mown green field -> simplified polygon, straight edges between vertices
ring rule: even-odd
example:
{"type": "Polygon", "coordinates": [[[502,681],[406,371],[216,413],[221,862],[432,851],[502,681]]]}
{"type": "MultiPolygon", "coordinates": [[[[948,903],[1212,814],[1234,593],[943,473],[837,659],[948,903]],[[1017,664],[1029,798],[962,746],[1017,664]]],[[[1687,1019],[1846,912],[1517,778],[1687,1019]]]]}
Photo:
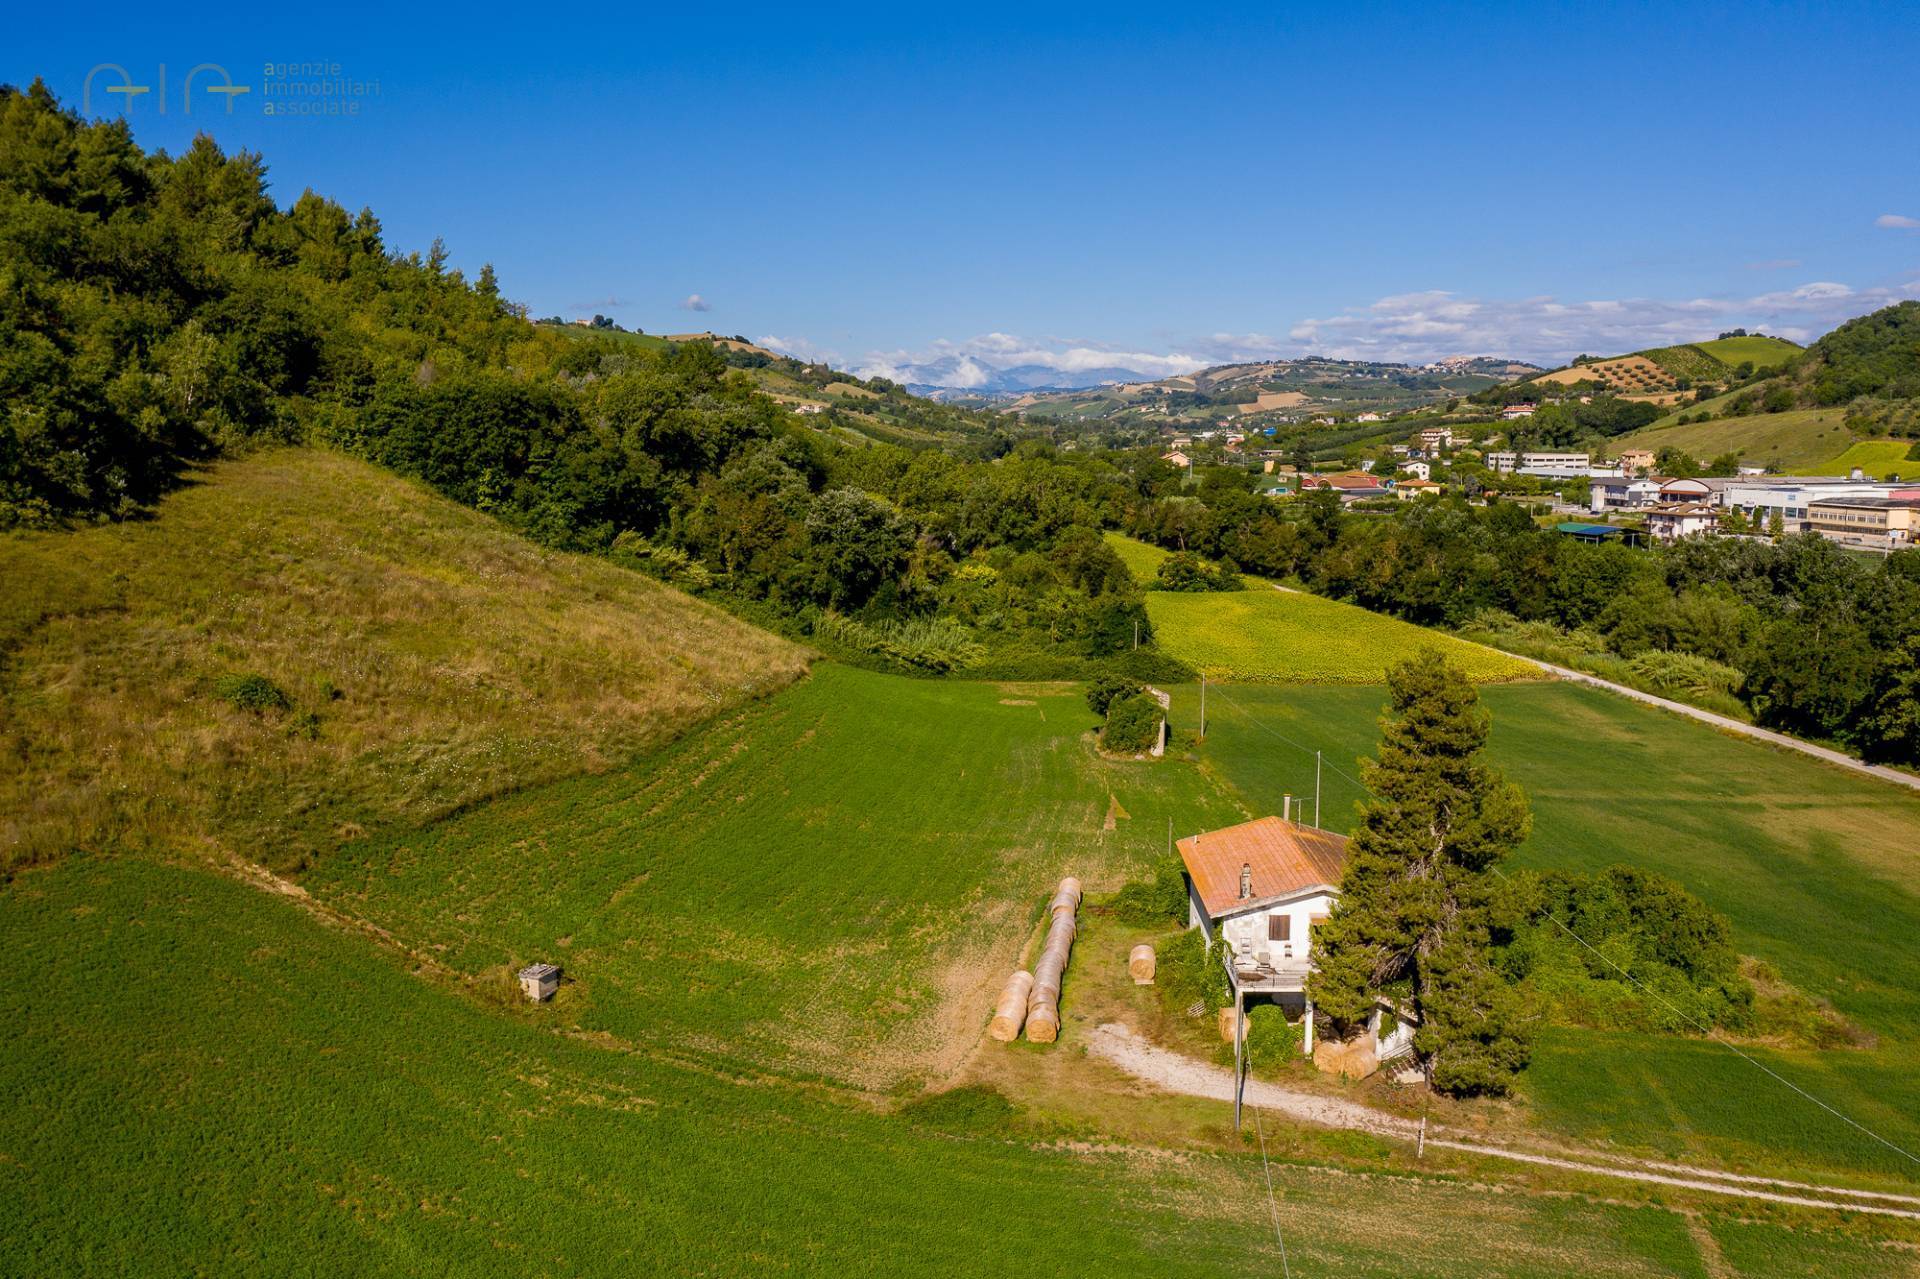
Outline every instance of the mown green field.
{"type": "Polygon", "coordinates": [[[1844,410],[1838,408],[1788,411],[1673,425],[1673,415],[1639,431],[1622,436],[1614,442],[1615,451],[1632,448],[1661,449],[1673,446],[1704,462],[1727,452],[1737,452],[1745,462],[1769,466],[1782,473],[1805,473],[1841,455],[1854,441],[1854,435],[1843,425],[1844,410]]]}
{"type": "MultiPolygon", "coordinates": [[[[1557,682],[1489,687],[1482,693],[1493,716],[1492,758],[1532,799],[1536,828],[1517,865],[1590,870],[1625,862],[1672,876],[1730,918],[1741,950],[1774,963],[1786,978],[1879,1039],[1874,1049],[1788,1052],[1751,1048],[1769,1067],[1912,1151],[1920,1152],[1920,1086],[1909,1051],[1920,1020],[1920,861],[1914,857],[1920,795],[1595,691],[1557,682]]],[[[1789,1175],[1857,1171],[1920,1181],[1920,1166],[1876,1145],[1715,1044],[1651,1036],[1556,1032],[1545,1037],[1522,1086],[1540,1122],[1567,1135],[1789,1175]]],[[[1373,748],[1382,689],[1279,687],[1210,688],[1205,760],[1256,808],[1277,811],[1281,794],[1312,795],[1315,748],[1325,752],[1323,825],[1345,830],[1359,797],[1352,760],[1373,748]]],[[[1175,695],[1175,717],[1191,724],[1193,698],[1175,695]]]]}
{"type": "Polygon", "coordinates": [[[1877,479],[1892,477],[1904,480],[1920,479],[1920,461],[1909,460],[1908,456],[1914,442],[1902,440],[1874,440],[1855,443],[1839,456],[1813,469],[1810,474],[1842,476],[1850,474],[1852,468],[1859,467],[1870,477],[1877,479]]]}
{"type": "MultiPolygon", "coordinates": [[[[728,1065],[695,1068],[565,1031],[567,1009],[498,1009],[423,980],[361,933],[324,926],[287,900],[205,873],[130,859],[75,859],[0,887],[0,933],[35,957],[33,980],[8,982],[0,999],[10,1045],[0,1057],[0,1272],[23,1275],[240,1274],[432,1275],[937,1275],[1018,1273],[1042,1259],[1060,1273],[1194,1276],[1272,1272],[1280,1265],[1255,1154],[1158,1158],[1088,1143],[1004,1115],[896,1117],[728,1065]]],[[[1293,1267],[1341,1275],[1647,1276],[1699,1273],[1685,1218],[1656,1207],[1488,1196],[1475,1187],[1419,1178],[1352,1176],[1281,1163],[1273,1169],[1293,1267]]],[[[1838,1263],[1869,1264],[1884,1251],[1840,1235],[1786,1236],[1838,1263]]]]}
{"type": "Polygon", "coordinates": [[[1239,820],[1235,799],[1189,769],[1101,759],[1088,736],[1095,724],[1076,686],[913,681],[827,665],[789,693],[724,719],[637,768],[512,796],[422,832],[353,844],[306,877],[311,889],[470,976],[503,975],[535,959],[563,962],[572,981],[558,996],[561,1011],[584,1028],[638,1043],[699,1049],[877,1087],[950,1071],[977,1039],[982,1015],[1034,922],[1033,908],[1065,872],[1112,887],[1164,846],[1169,817],[1183,828],[1239,820]],[[1113,802],[1135,817],[1106,824],[1113,802]]]}
{"type": "Polygon", "coordinates": [[[1191,594],[1153,591],[1144,596],[1157,647],[1212,678],[1307,683],[1378,683],[1388,667],[1429,646],[1447,653],[1478,682],[1537,678],[1539,669],[1531,663],[1359,607],[1308,594],[1256,585],[1242,591],[1191,594]]]}
{"type": "MultiPolygon", "coordinates": [[[[1080,718],[1045,698],[1003,709],[1018,729],[965,727],[1000,706],[1006,690],[827,672],[764,707],[764,724],[711,723],[694,743],[636,766],[628,791],[573,781],[475,811],[439,840],[367,865],[398,885],[357,899],[399,923],[448,911],[449,932],[403,929],[397,945],[317,918],[294,900],[206,872],[129,858],[74,858],[0,886],[0,933],[34,959],[32,980],[7,983],[0,1009],[14,1035],[0,1065],[0,1273],[696,1274],[1006,1274],[1046,1259],[1064,1273],[1183,1275],[1269,1273],[1279,1264],[1257,1155],[1133,1151],[1035,1113],[876,1111],[874,1094],[843,1092],[782,1052],[778,1025],[733,1038],[750,1005],[807,1044],[814,1019],[850,1035],[886,990],[820,987],[815,965],[787,983],[769,966],[743,974],[704,949],[758,959],[799,939],[868,938],[855,962],[899,981],[942,960],[939,945],[1014,894],[1024,930],[1040,899],[1017,900],[1049,849],[1080,868],[1158,845],[1165,815],[1186,826],[1230,818],[1226,793],[1191,766],[1136,765],[1116,846],[1097,852],[1100,822],[1078,812],[1108,778],[1097,760],[1071,766],[1080,718]],[[602,908],[560,956],[579,981],[536,1010],[459,971],[487,959],[488,935],[563,925],[561,903],[597,897],[602,908]],[[926,790],[931,774],[992,779],[1012,817],[963,816],[926,790]],[[780,797],[789,814],[753,840],[734,787],[751,776],[780,797]],[[729,838],[674,847],[680,821],[698,818],[729,838]],[[931,721],[955,751],[894,735],[910,720],[931,721]],[[1022,797],[1033,792],[1062,805],[1029,823],[1022,797]],[[919,800],[933,806],[924,821],[889,814],[919,800]],[[457,886],[441,895],[419,882],[430,871],[457,886]]],[[[1385,1276],[1704,1275],[1695,1232],[1733,1230],[1737,1221],[1579,1198],[1497,1195],[1448,1179],[1351,1175],[1284,1160],[1272,1168],[1291,1265],[1315,1273],[1385,1276]]],[[[1912,1267],[1912,1258],[1843,1234],[1757,1227],[1760,1235],[1832,1266],[1912,1267]]],[[[985,1006],[971,1001],[958,1018],[970,1043],[985,1006]]],[[[1765,1247],[1743,1274],[1778,1274],[1765,1247]]]]}

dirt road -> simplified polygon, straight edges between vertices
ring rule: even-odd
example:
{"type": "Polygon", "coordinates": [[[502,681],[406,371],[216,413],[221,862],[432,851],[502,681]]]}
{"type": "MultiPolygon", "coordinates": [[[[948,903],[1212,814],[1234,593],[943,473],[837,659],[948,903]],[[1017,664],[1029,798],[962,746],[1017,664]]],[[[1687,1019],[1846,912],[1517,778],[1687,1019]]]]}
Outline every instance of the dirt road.
{"type": "MultiPolygon", "coordinates": [[[[1616,1179],[1688,1189],[1741,1198],[1848,1212],[1859,1212],[1920,1220],[1920,1197],[1736,1174],[1687,1165],[1630,1161],[1592,1152],[1538,1153],[1455,1139],[1445,1128],[1428,1127],[1426,1145],[1616,1179]]],[[[1233,1095],[1233,1072],[1156,1046],[1125,1026],[1107,1022],[1088,1035],[1088,1052],[1131,1075],[1169,1091],[1231,1103],[1233,1095]]],[[[1247,1081],[1245,1104],[1293,1120],[1411,1141],[1417,1137],[1418,1123],[1345,1100],[1290,1089],[1258,1080],[1247,1081]]]]}

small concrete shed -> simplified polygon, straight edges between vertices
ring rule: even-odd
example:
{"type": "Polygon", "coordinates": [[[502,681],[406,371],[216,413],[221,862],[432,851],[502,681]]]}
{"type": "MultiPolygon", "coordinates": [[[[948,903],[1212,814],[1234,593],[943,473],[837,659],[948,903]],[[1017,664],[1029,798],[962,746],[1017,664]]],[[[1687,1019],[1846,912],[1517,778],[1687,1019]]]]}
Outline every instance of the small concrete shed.
{"type": "Polygon", "coordinates": [[[545,963],[536,963],[522,969],[518,974],[518,981],[526,997],[533,1002],[543,1002],[552,996],[557,989],[562,971],[560,967],[545,963]]]}

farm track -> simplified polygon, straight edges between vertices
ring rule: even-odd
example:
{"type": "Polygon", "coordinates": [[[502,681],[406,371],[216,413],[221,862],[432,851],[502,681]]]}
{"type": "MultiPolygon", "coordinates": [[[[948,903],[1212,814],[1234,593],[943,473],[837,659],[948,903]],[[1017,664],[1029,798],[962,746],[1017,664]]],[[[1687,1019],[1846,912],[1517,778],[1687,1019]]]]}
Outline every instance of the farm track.
{"type": "MultiPolygon", "coordinates": [[[[1428,1127],[1425,1143],[1441,1148],[1590,1175],[1796,1206],[1920,1220],[1920,1197],[1729,1173],[1697,1166],[1624,1160],[1599,1152],[1538,1153],[1448,1136],[1446,1128],[1428,1127]]],[[[1156,1046],[1126,1026],[1106,1022],[1090,1032],[1087,1051],[1132,1076],[1172,1092],[1228,1102],[1233,1098],[1233,1072],[1156,1046]]],[[[1249,1079],[1244,1094],[1246,1103],[1289,1119],[1410,1141],[1418,1137],[1419,1123],[1343,1100],[1249,1079]]]]}
{"type": "Polygon", "coordinates": [[[1605,690],[1645,704],[1686,716],[1723,731],[1745,736],[1771,745],[1794,750],[1825,762],[1920,792],[1920,777],[1887,767],[1867,763],[1838,751],[1711,712],[1567,668],[1531,659],[1557,678],[1605,690]]]}
{"type": "MultiPolygon", "coordinates": [[[[1870,764],[1839,751],[1747,723],[1555,664],[1494,648],[1505,655],[1534,664],[1555,678],[1596,688],[1694,719],[1717,729],[1802,753],[1825,762],[1920,792],[1920,776],[1879,765],[1870,764]]],[[[1306,594],[1274,582],[1274,590],[1292,594],[1306,594]]]]}

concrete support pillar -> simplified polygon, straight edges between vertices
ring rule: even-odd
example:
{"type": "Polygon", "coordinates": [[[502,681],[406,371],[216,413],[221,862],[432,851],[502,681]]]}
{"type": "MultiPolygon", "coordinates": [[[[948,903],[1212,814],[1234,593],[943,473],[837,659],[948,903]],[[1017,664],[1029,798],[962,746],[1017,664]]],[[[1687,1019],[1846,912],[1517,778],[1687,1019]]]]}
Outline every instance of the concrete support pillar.
{"type": "Polygon", "coordinates": [[[1306,1001],[1303,1023],[1303,1054],[1310,1057],[1313,1051],[1314,1010],[1312,1001],[1306,1001]]]}

